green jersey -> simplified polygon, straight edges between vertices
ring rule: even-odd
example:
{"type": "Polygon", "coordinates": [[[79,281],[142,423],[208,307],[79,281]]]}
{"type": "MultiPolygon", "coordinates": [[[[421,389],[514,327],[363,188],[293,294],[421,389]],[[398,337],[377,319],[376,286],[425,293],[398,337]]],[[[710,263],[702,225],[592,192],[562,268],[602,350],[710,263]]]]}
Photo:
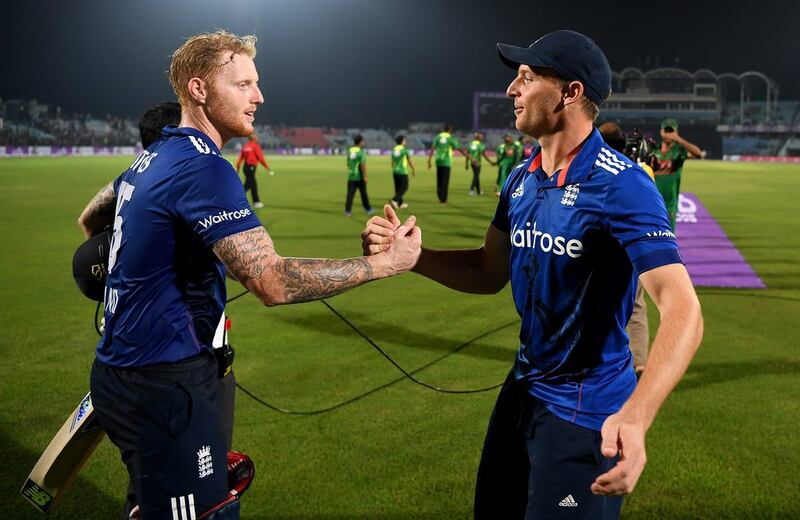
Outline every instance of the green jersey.
{"type": "Polygon", "coordinates": [[[675,228],[675,221],[680,190],[680,183],[683,164],[688,156],[688,152],[686,148],[676,143],[672,143],[667,149],[662,151],[661,147],[654,150],[653,154],[658,161],[654,173],[657,187],[664,200],[673,229],[675,228]]]}
{"type": "Polygon", "coordinates": [[[510,169],[519,162],[518,153],[520,156],[522,152],[518,152],[518,147],[513,144],[508,144],[504,142],[498,146],[496,153],[498,165],[502,168],[506,168],[510,169]]]}
{"type": "Polygon", "coordinates": [[[514,141],[513,143],[515,154],[515,164],[520,162],[522,158],[523,152],[523,144],[519,141],[514,141]]]}
{"type": "Polygon", "coordinates": [[[358,146],[352,146],[348,151],[347,159],[348,173],[348,181],[362,181],[362,175],[359,166],[366,163],[366,156],[362,148],[358,146]]]}
{"type": "Polygon", "coordinates": [[[432,144],[432,147],[435,153],[435,162],[437,166],[443,166],[450,167],[452,162],[453,150],[460,148],[459,142],[448,132],[440,132],[435,138],[432,144]]]}
{"type": "Polygon", "coordinates": [[[482,163],[482,156],[486,149],[486,145],[482,142],[478,140],[473,140],[470,144],[468,148],[468,152],[472,163],[478,166],[482,163]]]}
{"type": "Polygon", "coordinates": [[[409,171],[408,156],[409,158],[409,150],[403,145],[397,145],[393,147],[391,159],[392,161],[392,168],[393,174],[400,175],[407,175],[409,171]]]}

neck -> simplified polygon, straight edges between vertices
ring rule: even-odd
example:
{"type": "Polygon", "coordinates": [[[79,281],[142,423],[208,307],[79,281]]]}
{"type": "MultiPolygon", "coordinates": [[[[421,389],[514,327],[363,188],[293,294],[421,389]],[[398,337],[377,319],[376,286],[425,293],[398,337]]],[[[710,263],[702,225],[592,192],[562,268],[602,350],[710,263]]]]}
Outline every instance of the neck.
{"type": "Polygon", "coordinates": [[[580,143],[584,141],[591,132],[593,127],[592,122],[586,119],[582,119],[570,125],[566,125],[561,129],[549,135],[539,137],[538,140],[541,146],[542,163],[542,167],[548,177],[560,169],[564,168],[572,158],[571,154],[580,143]]]}
{"type": "Polygon", "coordinates": [[[230,140],[230,136],[224,136],[209,120],[201,106],[194,106],[188,109],[183,108],[181,120],[179,127],[187,127],[196,129],[204,133],[213,141],[217,148],[221,150],[227,141],[230,140]]]}

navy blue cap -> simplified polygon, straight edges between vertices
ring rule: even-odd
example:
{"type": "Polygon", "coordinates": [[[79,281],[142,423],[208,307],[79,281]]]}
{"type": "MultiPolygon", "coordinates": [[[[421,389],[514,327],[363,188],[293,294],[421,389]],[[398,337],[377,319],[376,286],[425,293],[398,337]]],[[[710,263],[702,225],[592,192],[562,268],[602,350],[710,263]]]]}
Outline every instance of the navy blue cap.
{"type": "Polygon", "coordinates": [[[516,71],[521,63],[530,66],[554,69],[560,76],[569,81],[577,80],[583,84],[585,95],[599,105],[611,94],[611,68],[605,55],[592,39],[578,32],[566,30],[558,30],[550,33],[538,39],[527,48],[498,43],[497,47],[500,57],[504,64],[516,71]]]}

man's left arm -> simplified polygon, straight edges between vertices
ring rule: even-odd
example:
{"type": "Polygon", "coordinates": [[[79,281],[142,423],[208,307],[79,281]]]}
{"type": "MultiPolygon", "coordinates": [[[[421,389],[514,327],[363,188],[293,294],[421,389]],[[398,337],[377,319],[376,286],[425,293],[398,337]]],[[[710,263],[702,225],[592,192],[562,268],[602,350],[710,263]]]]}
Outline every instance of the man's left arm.
{"type": "Polygon", "coordinates": [[[645,435],[663,402],[684,374],[700,343],[703,333],[703,320],[700,305],[684,264],[674,263],[655,268],[641,274],[640,280],[659,310],[661,321],[648,360],[648,364],[634,392],[619,412],[609,417],[604,423],[602,429],[602,452],[605,457],[620,457],[618,463],[608,472],[599,476],[591,486],[592,492],[599,495],[622,495],[632,492],[646,464],[645,435]]]}
{"type": "Polygon", "coordinates": [[[86,239],[102,231],[107,226],[113,225],[116,198],[112,181],[98,192],[84,209],[78,219],[78,224],[86,237],[86,239]]]}

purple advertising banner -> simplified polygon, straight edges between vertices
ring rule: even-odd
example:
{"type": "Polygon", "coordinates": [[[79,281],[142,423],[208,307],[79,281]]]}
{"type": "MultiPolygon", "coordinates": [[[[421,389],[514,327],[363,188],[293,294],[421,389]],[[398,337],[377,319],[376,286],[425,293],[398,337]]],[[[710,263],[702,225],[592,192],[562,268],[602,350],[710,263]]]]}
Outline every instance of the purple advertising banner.
{"type": "Polygon", "coordinates": [[[681,193],[679,199],[676,233],[682,255],[694,286],[734,287],[739,288],[767,288],[733,244],[713,217],[693,193],[681,193]]]}

